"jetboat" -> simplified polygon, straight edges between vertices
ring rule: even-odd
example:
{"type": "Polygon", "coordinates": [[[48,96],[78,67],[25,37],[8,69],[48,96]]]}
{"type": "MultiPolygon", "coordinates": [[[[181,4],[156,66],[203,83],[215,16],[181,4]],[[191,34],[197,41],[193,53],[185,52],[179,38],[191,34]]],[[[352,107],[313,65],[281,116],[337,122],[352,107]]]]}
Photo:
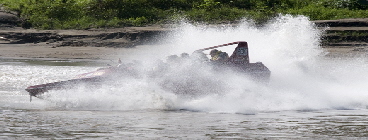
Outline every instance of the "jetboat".
{"type": "MultiPolygon", "coordinates": [[[[100,84],[106,81],[112,80],[116,78],[123,78],[129,76],[129,77],[138,78],[140,74],[139,69],[140,65],[135,63],[123,64],[121,62],[119,58],[119,64],[116,66],[112,66],[105,68],[101,68],[95,71],[78,75],[73,79],[69,80],[43,84],[30,86],[25,89],[31,96],[38,97],[44,93],[52,90],[69,89],[74,87],[79,84],[95,85],[100,84]]],[[[236,71],[240,73],[247,75],[257,82],[269,82],[271,72],[262,62],[250,63],[249,58],[248,45],[246,41],[240,41],[201,49],[194,51],[191,57],[197,57],[202,56],[206,57],[203,51],[209,50],[213,50],[217,48],[231,45],[238,44],[231,56],[227,58],[220,61],[213,60],[209,60],[205,58],[201,60],[201,64],[209,64],[213,67],[215,71],[230,70],[236,71]]],[[[149,77],[158,77],[167,71],[163,69],[159,70],[154,70],[150,72],[149,77]]],[[[172,63],[168,61],[163,65],[171,65],[172,63]]]]}

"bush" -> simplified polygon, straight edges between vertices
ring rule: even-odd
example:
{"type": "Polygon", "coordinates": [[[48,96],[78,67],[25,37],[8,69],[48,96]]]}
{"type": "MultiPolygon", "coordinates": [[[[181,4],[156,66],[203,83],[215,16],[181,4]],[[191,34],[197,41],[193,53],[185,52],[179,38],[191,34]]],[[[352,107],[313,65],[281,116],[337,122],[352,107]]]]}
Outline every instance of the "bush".
{"type": "Polygon", "coordinates": [[[329,7],[325,7],[320,5],[310,5],[306,7],[304,7],[301,9],[291,9],[286,11],[285,13],[296,15],[303,15],[307,16],[312,20],[330,19],[334,19],[353,18],[351,17],[358,18],[366,18],[367,16],[367,11],[365,10],[356,10],[342,9],[338,9],[329,7]]]}
{"type": "Polygon", "coordinates": [[[190,11],[186,12],[187,18],[190,20],[195,21],[208,22],[212,23],[219,22],[230,21],[239,20],[243,18],[247,15],[247,12],[244,10],[240,10],[236,8],[224,7],[220,7],[222,8],[216,8],[212,10],[211,11],[211,12],[206,9],[194,9],[190,11]]]}
{"type": "Polygon", "coordinates": [[[345,18],[367,18],[367,11],[368,5],[362,4],[361,0],[230,0],[137,0],[0,0],[1,4],[10,10],[18,12],[20,17],[25,21],[31,23],[34,28],[47,29],[74,29],[97,28],[133,26],[143,26],[149,24],[171,22],[172,19],[179,19],[183,17],[195,22],[206,22],[210,23],[231,22],[244,18],[250,18],[259,23],[264,22],[273,17],[279,14],[305,15],[309,17],[313,20],[321,20],[345,18]]]}

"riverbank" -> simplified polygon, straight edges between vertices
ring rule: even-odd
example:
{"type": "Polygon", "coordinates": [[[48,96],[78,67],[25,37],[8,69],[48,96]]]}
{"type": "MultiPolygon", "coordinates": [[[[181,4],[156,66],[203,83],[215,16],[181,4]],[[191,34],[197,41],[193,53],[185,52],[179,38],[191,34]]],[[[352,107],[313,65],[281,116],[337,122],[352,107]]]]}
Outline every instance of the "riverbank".
{"type": "MultiPolygon", "coordinates": [[[[140,50],[136,48],[123,48],[101,47],[93,47],[89,46],[77,47],[70,46],[60,47],[53,47],[52,44],[42,43],[32,44],[31,42],[26,44],[0,44],[0,58],[30,59],[62,59],[91,60],[116,60],[135,53],[140,50]]],[[[359,46],[361,47],[340,47],[332,48],[334,47],[326,48],[321,48],[326,51],[325,57],[368,57],[367,47],[359,46]]]]}
{"type": "Polygon", "coordinates": [[[157,42],[157,39],[162,35],[171,31],[171,29],[158,26],[151,26],[149,27],[130,27],[124,28],[102,29],[76,30],[45,30],[25,29],[18,27],[3,27],[0,31],[0,57],[5,58],[19,58],[48,59],[81,59],[104,60],[118,59],[132,53],[137,46],[151,44],[150,42],[157,42]]]}
{"type": "MultiPolygon", "coordinates": [[[[133,27],[105,29],[71,30],[47,30],[25,29],[17,27],[2,26],[0,32],[0,58],[14,58],[51,59],[81,59],[104,60],[115,60],[126,55],[130,55],[135,51],[136,46],[152,44],[152,42],[158,42],[160,37],[175,30],[175,28],[161,25],[156,26],[138,27],[133,27]]],[[[368,34],[368,19],[343,19],[338,20],[314,21],[317,26],[324,28],[325,32],[322,39],[322,48],[327,52],[325,57],[339,57],[368,56],[368,42],[366,34],[368,34]],[[326,26],[330,27],[325,29],[326,26]]]]}

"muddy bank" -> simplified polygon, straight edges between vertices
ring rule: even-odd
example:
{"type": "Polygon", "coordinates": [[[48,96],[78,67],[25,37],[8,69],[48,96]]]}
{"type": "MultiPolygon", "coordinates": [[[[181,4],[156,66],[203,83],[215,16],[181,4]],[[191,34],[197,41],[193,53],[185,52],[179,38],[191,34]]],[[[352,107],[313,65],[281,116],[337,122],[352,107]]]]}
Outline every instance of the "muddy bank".
{"type": "Polygon", "coordinates": [[[135,54],[136,46],[143,45],[153,45],[152,42],[157,43],[163,35],[165,35],[173,30],[170,28],[165,28],[158,26],[153,26],[149,27],[132,27],[108,29],[71,30],[47,30],[25,29],[18,27],[2,27],[0,30],[0,58],[21,58],[54,59],[81,59],[104,60],[116,60],[119,58],[123,58],[128,55],[135,54]]]}
{"type": "Polygon", "coordinates": [[[314,21],[315,24],[323,29],[325,29],[325,32],[323,38],[322,37],[324,47],[325,46],[349,46],[349,42],[351,42],[350,45],[355,46],[359,45],[357,44],[367,45],[368,43],[368,18],[364,18],[360,19],[350,19],[330,20],[326,20],[314,21]]]}
{"type": "MultiPolygon", "coordinates": [[[[74,59],[116,59],[121,56],[116,55],[121,54],[134,47],[140,45],[151,45],[160,41],[160,38],[175,30],[175,28],[165,25],[161,25],[142,27],[131,27],[107,29],[70,30],[47,30],[25,29],[17,26],[21,20],[16,18],[13,14],[9,13],[0,15],[0,57],[12,57],[35,58],[51,58],[74,59]]],[[[350,19],[332,20],[314,21],[315,24],[323,30],[325,30],[322,40],[322,47],[330,53],[325,56],[339,57],[340,56],[367,55],[368,51],[368,18],[366,19],[350,19]]]]}
{"type": "Polygon", "coordinates": [[[165,28],[154,26],[150,27],[128,27],[124,28],[104,29],[75,30],[46,30],[24,29],[17,27],[11,28],[7,28],[0,30],[0,43],[5,44],[13,44],[40,43],[44,42],[50,44],[54,47],[72,46],[75,47],[81,46],[104,47],[127,48],[152,42],[158,42],[159,37],[167,33],[172,30],[169,28],[165,28]]]}
{"type": "Polygon", "coordinates": [[[22,19],[18,17],[17,13],[13,12],[8,12],[4,10],[0,6],[0,44],[11,44],[44,43],[51,44],[52,47],[58,47],[69,46],[78,47],[82,46],[101,47],[127,48],[149,43],[150,42],[157,42],[159,37],[164,34],[170,31],[171,29],[167,27],[156,26],[144,27],[128,27],[124,28],[104,29],[73,30],[44,30],[28,29],[28,26],[26,26],[22,19]]]}
{"type": "MultiPolygon", "coordinates": [[[[144,27],[131,27],[107,29],[70,30],[47,30],[25,29],[14,25],[21,20],[16,18],[13,14],[5,14],[0,12],[0,43],[11,44],[39,43],[43,42],[51,44],[55,47],[72,46],[76,47],[79,46],[106,47],[127,48],[158,41],[160,37],[174,30],[175,29],[164,25],[160,25],[144,27]]],[[[322,46],[327,48],[336,47],[352,47],[367,46],[368,42],[368,18],[362,19],[351,19],[329,20],[313,21],[320,29],[325,31],[322,37],[322,46]]]]}
{"type": "Polygon", "coordinates": [[[322,47],[329,52],[326,56],[334,57],[349,56],[368,56],[368,18],[362,18],[360,19],[350,19],[330,20],[326,20],[314,21],[314,23],[322,29],[324,33],[321,39],[322,41],[322,47]]]}

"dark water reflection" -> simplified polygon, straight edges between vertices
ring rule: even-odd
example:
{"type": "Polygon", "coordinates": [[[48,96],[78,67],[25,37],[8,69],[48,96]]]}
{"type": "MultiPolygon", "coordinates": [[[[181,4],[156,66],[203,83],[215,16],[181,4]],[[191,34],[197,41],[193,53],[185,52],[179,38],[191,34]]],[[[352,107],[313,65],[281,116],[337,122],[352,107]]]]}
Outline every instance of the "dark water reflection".
{"type": "Polygon", "coordinates": [[[146,110],[126,111],[79,111],[75,110],[71,111],[61,110],[26,110],[16,109],[6,110],[2,109],[0,113],[1,114],[0,123],[3,127],[0,128],[0,138],[11,139],[15,138],[28,139],[50,138],[73,139],[79,138],[96,139],[108,138],[110,139],[133,138],[158,139],[162,138],[177,139],[215,139],[240,138],[261,139],[265,138],[270,139],[298,139],[309,138],[328,139],[363,138],[367,137],[367,129],[368,123],[367,110],[332,110],[305,112],[290,111],[270,112],[263,112],[253,115],[231,114],[223,114],[183,111],[146,110]]]}

